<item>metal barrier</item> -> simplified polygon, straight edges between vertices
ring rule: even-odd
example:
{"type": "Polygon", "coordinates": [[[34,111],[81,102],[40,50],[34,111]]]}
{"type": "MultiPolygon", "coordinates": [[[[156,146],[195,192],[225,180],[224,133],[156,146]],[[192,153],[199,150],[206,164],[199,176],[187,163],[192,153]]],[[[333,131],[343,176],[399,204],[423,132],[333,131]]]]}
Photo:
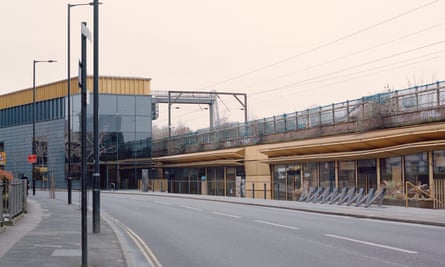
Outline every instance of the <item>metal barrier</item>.
{"type": "Polygon", "coordinates": [[[436,199],[433,195],[426,191],[421,188],[421,186],[417,186],[412,183],[408,181],[406,181],[405,188],[405,196],[406,206],[408,209],[409,191],[409,186],[411,186],[414,191],[415,194],[419,194],[421,195],[423,194],[427,196],[433,200],[434,201],[438,202],[444,206],[445,206],[440,200],[436,199]]]}
{"type": "Polygon", "coordinates": [[[6,203],[3,204],[6,209],[6,213],[1,217],[5,217],[10,220],[22,213],[26,210],[26,185],[27,187],[26,181],[20,180],[14,180],[8,183],[7,190],[4,194],[4,199],[6,203]]]}
{"type": "Polygon", "coordinates": [[[3,223],[3,183],[4,182],[0,181],[0,192],[2,195],[2,200],[0,202],[0,225],[4,224],[3,223]]]}

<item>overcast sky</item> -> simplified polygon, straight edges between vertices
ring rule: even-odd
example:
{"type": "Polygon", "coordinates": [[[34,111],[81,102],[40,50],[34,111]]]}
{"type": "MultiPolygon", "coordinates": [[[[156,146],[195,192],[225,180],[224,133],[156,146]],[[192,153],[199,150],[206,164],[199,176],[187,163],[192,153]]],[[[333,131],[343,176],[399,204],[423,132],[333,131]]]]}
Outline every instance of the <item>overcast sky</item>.
{"type": "MultiPolygon", "coordinates": [[[[308,1],[286,0],[226,0],[222,1],[202,0],[180,0],[160,1],[138,0],[103,0],[100,9],[100,75],[152,78],[152,90],[178,90],[229,91],[247,93],[249,119],[262,118],[348,100],[390,89],[399,89],[445,79],[445,1],[417,0],[314,0],[308,1]]],[[[36,81],[38,85],[66,79],[67,15],[67,0],[25,0],[21,1],[3,1],[0,11],[1,38],[0,45],[0,94],[32,87],[32,60],[57,59],[57,64],[38,64],[36,81]]],[[[77,62],[80,56],[80,21],[86,21],[92,30],[94,9],[87,7],[71,8],[71,50],[72,76],[77,76],[77,62]]],[[[193,128],[206,127],[208,123],[208,113],[203,106],[181,106],[173,111],[173,124],[180,122],[193,128]]],[[[218,104],[220,116],[235,120],[243,120],[239,104],[234,98],[222,97],[218,104]]],[[[154,125],[167,125],[166,107],[161,107],[161,117],[154,125]]],[[[89,48],[89,74],[92,74],[92,42],[89,48]]]]}

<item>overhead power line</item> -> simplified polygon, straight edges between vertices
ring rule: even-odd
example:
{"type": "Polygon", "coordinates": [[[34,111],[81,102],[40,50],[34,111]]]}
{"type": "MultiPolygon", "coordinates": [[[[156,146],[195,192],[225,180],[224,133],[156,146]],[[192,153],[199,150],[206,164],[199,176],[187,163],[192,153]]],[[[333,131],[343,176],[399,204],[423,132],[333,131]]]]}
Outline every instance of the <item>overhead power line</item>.
{"type": "Polygon", "coordinates": [[[406,54],[426,48],[445,43],[445,39],[440,41],[436,42],[425,45],[407,50],[391,55],[372,60],[362,63],[351,66],[332,72],[318,75],[311,78],[306,79],[281,86],[270,89],[265,90],[250,94],[252,97],[252,95],[256,95],[263,94],[269,92],[281,90],[286,88],[307,82],[319,79],[323,77],[340,73],[349,70],[367,65],[374,63],[391,58],[402,55],[406,54]]]}
{"type": "Polygon", "coordinates": [[[263,83],[276,80],[295,74],[295,73],[307,71],[315,68],[325,66],[338,61],[367,52],[386,45],[412,37],[416,35],[445,25],[443,21],[442,23],[436,24],[408,34],[395,38],[391,40],[380,43],[354,52],[325,61],[317,64],[312,65],[302,69],[286,73],[267,80],[257,81],[248,85],[242,86],[237,87],[241,89],[244,88],[248,88],[254,86],[258,84],[265,84],[263,83]]]}
{"type": "Polygon", "coordinates": [[[292,56],[258,68],[235,76],[206,86],[201,89],[211,87],[225,83],[234,80],[253,74],[258,72],[284,63],[292,60],[296,58],[313,52],[334,44],[351,37],[356,35],[367,31],[407,15],[429,6],[442,0],[435,0],[419,6],[387,19],[372,25],[351,33],[345,35],[341,37],[325,43],[303,52],[292,56]]]}

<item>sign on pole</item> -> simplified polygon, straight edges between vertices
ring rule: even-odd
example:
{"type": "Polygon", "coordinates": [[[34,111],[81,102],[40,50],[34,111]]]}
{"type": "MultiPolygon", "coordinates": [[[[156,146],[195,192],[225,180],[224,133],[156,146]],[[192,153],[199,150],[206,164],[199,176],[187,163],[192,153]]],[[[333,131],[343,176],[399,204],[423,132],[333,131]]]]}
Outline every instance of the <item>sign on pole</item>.
{"type": "Polygon", "coordinates": [[[35,154],[29,154],[27,158],[27,161],[31,164],[37,163],[37,155],[35,154]]]}

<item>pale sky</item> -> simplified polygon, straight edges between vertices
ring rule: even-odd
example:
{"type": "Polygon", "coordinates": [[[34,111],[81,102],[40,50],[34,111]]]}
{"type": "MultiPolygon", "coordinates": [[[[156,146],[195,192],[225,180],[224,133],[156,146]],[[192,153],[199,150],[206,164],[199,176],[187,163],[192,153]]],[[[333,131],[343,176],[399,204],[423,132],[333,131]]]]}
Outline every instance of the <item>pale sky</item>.
{"type": "MultiPolygon", "coordinates": [[[[210,0],[166,1],[132,0],[103,0],[100,9],[100,75],[152,78],[152,90],[196,90],[248,93],[248,119],[262,118],[302,110],[310,107],[340,102],[391,89],[400,89],[445,79],[445,1],[419,0],[314,0],[308,1],[286,0],[234,0],[214,1],[210,0]]],[[[83,3],[79,1],[45,0],[25,0],[21,1],[3,1],[0,11],[1,39],[0,94],[32,87],[32,60],[56,59],[56,64],[38,64],[36,76],[37,85],[66,79],[67,36],[67,3],[83,3]]],[[[71,76],[78,76],[77,63],[80,56],[80,22],[86,20],[91,30],[93,25],[93,8],[87,6],[71,8],[71,76]]],[[[173,109],[173,125],[179,122],[195,129],[208,126],[208,113],[203,106],[179,105],[180,109],[173,109]]],[[[242,113],[236,99],[223,96],[219,102],[220,115],[231,121],[242,121],[242,113]]],[[[161,117],[153,125],[166,126],[167,122],[166,106],[161,106],[161,117]]],[[[89,46],[89,74],[92,74],[92,42],[89,46]]]]}

